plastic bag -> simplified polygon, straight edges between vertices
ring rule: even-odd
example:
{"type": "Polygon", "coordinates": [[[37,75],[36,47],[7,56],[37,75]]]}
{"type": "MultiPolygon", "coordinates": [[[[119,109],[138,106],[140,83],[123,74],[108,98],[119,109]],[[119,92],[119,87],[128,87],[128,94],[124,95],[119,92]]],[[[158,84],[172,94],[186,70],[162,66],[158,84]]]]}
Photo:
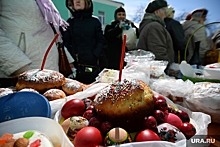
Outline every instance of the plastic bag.
{"type": "Polygon", "coordinates": [[[134,50],[126,52],[125,55],[124,61],[127,62],[127,66],[128,66],[136,64],[142,64],[144,62],[153,61],[155,59],[155,55],[152,52],[143,50],[141,49],[136,49],[138,50],[134,50]]]}
{"type": "MultiPolygon", "coordinates": [[[[134,77],[139,80],[141,80],[147,84],[149,83],[150,74],[149,73],[149,68],[146,68],[150,65],[139,64],[130,66],[129,67],[122,70],[122,79],[133,79],[134,77]]],[[[98,76],[96,79],[97,82],[104,83],[110,83],[115,81],[119,79],[119,71],[117,70],[108,69],[104,69],[98,76]]]]}
{"type": "Polygon", "coordinates": [[[126,35],[126,46],[128,50],[135,49],[136,47],[136,38],[137,40],[136,34],[134,29],[136,28],[129,27],[128,29],[123,29],[122,36],[122,40],[125,33],[126,35]]]}
{"type": "Polygon", "coordinates": [[[194,85],[190,80],[184,81],[181,79],[159,79],[150,85],[152,89],[163,95],[168,97],[169,98],[175,103],[182,105],[183,105],[183,101],[188,97],[188,95],[193,93],[193,89],[194,85]]]}
{"type": "Polygon", "coordinates": [[[220,110],[220,92],[219,94],[220,89],[220,85],[219,83],[201,82],[197,82],[199,83],[195,83],[193,88],[193,92],[188,95],[186,100],[183,102],[183,106],[191,110],[192,111],[199,111],[210,115],[212,120],[212,122],[220,124],[220,116],[219,118],[220,110]]]}

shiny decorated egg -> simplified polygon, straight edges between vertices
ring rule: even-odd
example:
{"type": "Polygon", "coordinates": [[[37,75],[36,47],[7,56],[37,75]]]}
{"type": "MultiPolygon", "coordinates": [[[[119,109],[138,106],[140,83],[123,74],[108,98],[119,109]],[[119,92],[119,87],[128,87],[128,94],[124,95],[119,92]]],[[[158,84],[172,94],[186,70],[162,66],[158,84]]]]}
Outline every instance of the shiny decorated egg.
{"type": "Polygon", "coordinates": [[[87,119],[83,117],[79,116],[73,116],[75,117],[70,117],[70,121],[69,126],[67,133],[67,135],[71,141],[73,141],[78,131],[83,128],[87,126],[88,126],[89,123],[87,119]]]}
{"type": "Polygon", "coordinates": [[[110,130],[107,134],[104,140],[104,145],[107,146],[114,145],[118,145],[126,143],[128,143],[132,142],[131,136],[122,128],[114,128],[110,130]]]}
{"type": "Polygon", "coordinates": [[[186,139],[184,135],[179,129],[172,125],[168,123],[164,123],[162,124],[161,124],[157,126],[158,130],[158,135],[162,141],[165,141],[174,142],[172,143],[180,141],[184,139],[186,139]]]}

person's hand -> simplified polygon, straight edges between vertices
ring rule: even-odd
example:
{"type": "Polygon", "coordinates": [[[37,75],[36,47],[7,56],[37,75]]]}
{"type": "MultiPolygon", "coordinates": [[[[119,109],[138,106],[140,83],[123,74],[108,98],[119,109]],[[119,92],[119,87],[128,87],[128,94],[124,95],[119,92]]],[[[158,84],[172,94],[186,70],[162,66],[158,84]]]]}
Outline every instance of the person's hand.
{"type": "Polygon", "coordinates": [[[72,70],[72,74],[69,75],[68,78],[75,79],[76,77],[76,70],[78,70],[74,67],[70,69],[72,70]]]}
{"type": "Polygon", "coordinates": [[[69,63],[69,64],[71,68],[75,68],[74,64],[73,63],[69,63]]]}
{"type": "Polygon", "coordinates": [[[119,28],[122,28],[122,25],[125,24],[125,21],[120,21],[119,26],[119,28]]]}
{"type": "Polygon", "coordinates": [[[31,69],[29,65],[24,65],[26,66],[22,67],[16,71],[12,74],[11,75],[11,76],[16,77],[17,77],[22,73],[31,69]]]}

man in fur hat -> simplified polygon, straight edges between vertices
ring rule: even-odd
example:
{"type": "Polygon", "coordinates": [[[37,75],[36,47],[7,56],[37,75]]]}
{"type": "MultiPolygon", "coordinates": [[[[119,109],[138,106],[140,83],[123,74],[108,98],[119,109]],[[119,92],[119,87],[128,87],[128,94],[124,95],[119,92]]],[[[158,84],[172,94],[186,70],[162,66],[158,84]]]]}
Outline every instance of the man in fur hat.
{"type": "Polygon", "coordinates": [[[166,1],[164,0],[153,0],[148,4],[146,10],[145,8],[145,13],[139,27],[139,41],[137,47],[137,48],[142,49],[149,51],[150,51],[155,54],[156,58],[156,60],[163,60],[168,61],[168,68],[170,64],[174,62],[174,55],[173,44],[172,39],[169,33],[166,29],[165,26],[164,19],[166,15],[167,6],[168,6],[166,1]]]}

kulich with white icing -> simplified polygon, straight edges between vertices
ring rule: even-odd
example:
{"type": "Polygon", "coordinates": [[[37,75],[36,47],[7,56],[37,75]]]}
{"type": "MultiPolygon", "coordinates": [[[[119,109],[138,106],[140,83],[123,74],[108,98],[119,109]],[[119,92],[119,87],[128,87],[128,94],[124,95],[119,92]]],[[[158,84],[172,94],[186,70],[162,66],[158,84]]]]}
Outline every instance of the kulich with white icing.
{"type": "Polygon", "coordinates": [[[50,89],[46,91],[43,95],[44,96],[50,101],[64,98],[66,97],[66,95],[63,90],[59,89],[50,89]]]}
{"type": "Polygon", "coordinates": [[[63,91],[67,94],[65,95],[72,95],[78,92],[83,91],[83,88],[81,83],[77,81],[72,79],[66,78],[66,81],[62,86],[63,91]]]}
{"type": "Polygon", "coordinates": [[[32,69],[34,70],[29,70],[19,75],[17,84],[16,85],[16,90],[20,90],[26,88],[32,88],[40,92],[40,93],[52,88],[59,88],[64,84],[65,80],[65,79],[64,75],[56,71],[45,69],[42,70],[38,69],[32,69]]]}
{"type": "Polygon", "coordinates": [[[96,109],[97,114],[106,120],[112,122],[114,126],[118,126],[130,132],[136,131],[139,130],[143,121],[145,116],[148,116],[152,114],[154,109],[153,94],[153,93],[149,86],[142,81],[141,80],[133,79],[129,80],[125,79],[122,81],[116,81],[98,93],[94,101],[95,111],[96,109]]]}

